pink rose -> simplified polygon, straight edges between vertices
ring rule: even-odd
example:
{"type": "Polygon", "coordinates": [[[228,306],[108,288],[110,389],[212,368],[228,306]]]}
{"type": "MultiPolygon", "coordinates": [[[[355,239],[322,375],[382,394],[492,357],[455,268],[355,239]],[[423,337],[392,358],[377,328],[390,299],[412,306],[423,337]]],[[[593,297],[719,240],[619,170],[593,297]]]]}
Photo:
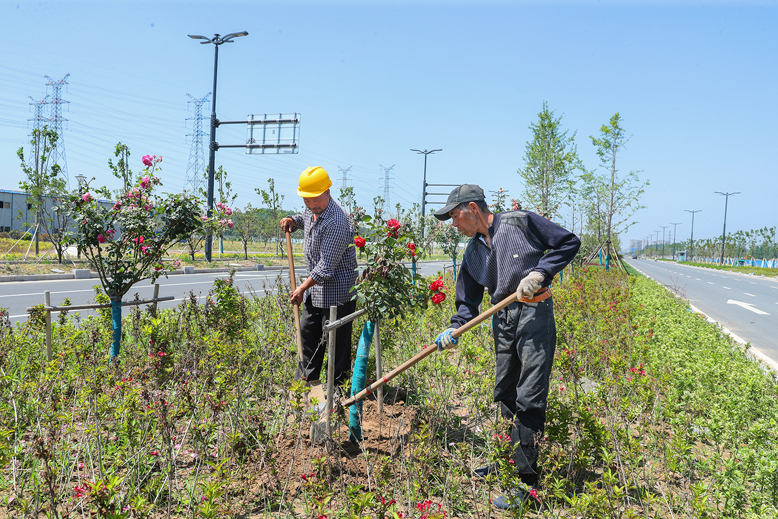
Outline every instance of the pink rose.
{"type": "Polygon", "coordinates": [[[153,165],[153,157],[149,155],[146,155],[142,157],[142,161],[145,166],[150,167],[153,165]]]}
{"type": "Polygon", "coordinates": [[[227,226],[231,229],[233,228],[234,224],[232,220],[230,219],[228,220],[227,221],[227,226]]]}
{"type": "Polygon", "coordinates": [[[87,193],[82,194],[81,198],[83,201],[84,202],[88,202],[92,200],[92,196],[89,192],[85,192],[87,193]]]}
{"type": "Polygon", "coordinates": [[[102,234],[99,234],[97,237],[98,242],[102,244],[103,242],[104,244],[106,240],[106,236],[102,234]]]}
{"type": "Polygon", "coordinates": [[[225,215],[230,216],[231,216],[233,212],[231,208],[227,207],[225,207],[224,210],[225,215]]]}
{"type": "Polygon", "coordinates": [[[135,243],[140,245],[141,244],[145,241],[143,236],[140,236],[134,239],[135,243]]]}

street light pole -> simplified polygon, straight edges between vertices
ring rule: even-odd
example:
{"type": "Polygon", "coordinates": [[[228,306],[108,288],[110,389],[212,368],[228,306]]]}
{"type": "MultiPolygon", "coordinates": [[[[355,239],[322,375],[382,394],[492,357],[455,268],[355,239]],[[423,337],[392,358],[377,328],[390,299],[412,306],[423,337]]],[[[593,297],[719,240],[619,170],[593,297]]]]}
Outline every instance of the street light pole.
{"type": "Polygon", "coordinates": [[[722,247],[721,251],[720,264],[723,265],[726,233],[726,221],[728,201],[728,197],[733,195],[740,194],[740,192],[725,193],[723,192],[714,192],[725,196],[725,210],[723,230],[722,239],[722,247]]]}
{"type": "MultiPolygon", "coordinates": [[[[229,43],[233,42],[232,38],[240,37],[248,35],[248,31],[244,31],[236,33],[231,33],[222,37],[216,33],[213,38],[197,35],[187,35],[193,39],[204,40],[199,43],[204,44],[213,43],[215,48],[214,61],[212,110],[210,121],[209,161],[207,195],[207,217],[212,216],[214,203],[215,152],[218,147],[215,140],[216,132],[219,122],[216,116],[216,94],[219,46],[224,43],[229,43]]],[[[210,232],[206,235],[205,248],[205,255],[206,259],[210,264],[212,255],[212,236],[210,232]]]]}
{"type": "Polygon", "coordinates": [[[693,232],[694,218],[694,214],[698,212],[701,212],[703,210],[685,210],[685,212],[688,212],[692,214],[691,231],[691,236],[690,240],[691,244],[691,253],[690,260],[694,258],[694,251],[693,232]]]}
{"type": "Polygon", "coordinates": [[[422,195],[421,212],[422,210],[421,217],[422,218],[421,225],[421,237],[423,240],[425,233],[425,227],[426,191],[427,184],[426,181],[426,176],[427,156],[430,154],[434,154],[435,152],[442,151],[442,149],[428,150],[422,150],[412,149],[409,151],[414,151],[418,154],[424,154],[424,163],[423,186],[422,195]]]}
{"type": "Polygon", "coordinates": [[[665,229],[669,227],[670,226],[660,226],[660,227],[662,230],[663,241],[662,244],[662,257],[664,260],[665,254],[665,229]]]}
{"type": "Polygon", "coordinates": [[[677,232],[677,225],[682,224],[680,223],[681,222],[677,223],[670,222],[670,224],[674,226],[673,237],[674,237],[673,244],[673,260],[677,259],[676,258],[676,252],[677,232]]]}

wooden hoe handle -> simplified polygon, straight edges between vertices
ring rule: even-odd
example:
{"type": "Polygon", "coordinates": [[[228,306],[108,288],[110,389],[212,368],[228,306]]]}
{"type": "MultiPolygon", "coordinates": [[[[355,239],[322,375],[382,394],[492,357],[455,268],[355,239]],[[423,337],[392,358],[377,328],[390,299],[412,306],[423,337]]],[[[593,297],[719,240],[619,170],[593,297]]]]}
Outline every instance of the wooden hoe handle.
{"type": "MultiPolygon", "coordinates": [[[[399,366],[360,392],[341,402],[344,408],[350,406],[366,397],[387,383],[398,375],[416,364],[420,361],[439,349],[433,343],[399,366]]],[[[453,331],[452,336],[457,338],[492,316],[499,311],[517,300],[517,295],[514,293],[484,312],[480,314],[467,323],[453,331]]]]}
{"type": "MultiPolygon", "coordinates": [[[[302,340],[300,322],[300,314],[299,303],[293,304],[295,322],[297,345],[298,360],[301,365],[303,360],[302,340]]],[[[290,276],[290,283],[292,292],[296,291],[296,281],[294,267],[292,245],[290,231],[285,231],[289,266],[290,276]]]]}

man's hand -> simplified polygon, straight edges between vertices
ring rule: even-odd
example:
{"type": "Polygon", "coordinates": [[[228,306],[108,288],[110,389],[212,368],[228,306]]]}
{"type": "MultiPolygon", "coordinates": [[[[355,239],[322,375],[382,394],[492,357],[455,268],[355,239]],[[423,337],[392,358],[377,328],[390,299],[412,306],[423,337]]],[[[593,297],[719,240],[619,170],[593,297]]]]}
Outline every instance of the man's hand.
{"type": "Polygon", "coordinates": [[[296,229],[296,225],[294,220],[292,218],[286,217],[280,221],[280,225],[281,229],[285,232],[292,232],[296,229]]]}
{"type": "Polygon", "coordinates": [[[532,271],[524,278],[520,282],[516,292],[519,300],[527,300],[532,299],[535,294],[540,289],[542,284],[545,279],[545,275],[543,273],[536,271],[532,271]]]}
{"type": "Polygon", "coordinates": [[[455,345],[458,344],[458,338],[452,337],[453,329],[447,329],[438,335],[436,339],[435,338],[435,343],[440,351],[442,351],[455,345]]]}
{"type": "Polygon", "coordinates": [[[304,295],[307,288],[301,285],[301,286],[296,288],[290,295],[290,302],[293,304],[302,304],[304,295]]]}

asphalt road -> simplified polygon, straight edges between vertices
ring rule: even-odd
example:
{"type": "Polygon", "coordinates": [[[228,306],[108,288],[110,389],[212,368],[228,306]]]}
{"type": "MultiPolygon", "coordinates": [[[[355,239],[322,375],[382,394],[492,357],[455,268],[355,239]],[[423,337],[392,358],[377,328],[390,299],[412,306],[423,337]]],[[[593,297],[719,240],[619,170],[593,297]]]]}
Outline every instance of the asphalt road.
{"type": "MultiPolygon", "coordinates": [[[[52,306],[60,306],[66,297],[70,299],[72,305],[92,304],[94,300],[95,292],[93,287],[101,284],[98,278],[82,280],[56,280],[9,282],[0,283],[0,308],[8,309],[12,323],[28,319],[26,308],[43,303],[45,290],[50,291],[52,306]]],[[[160,297],[175,296],[174,300],[159,303],[157,307],[164,308],[175,307],[193,291],[201,301],[207,296],[216,278],[226,278],[227,272],[183,275],[171,275],[167,279],[163,277],[158,280],[160,297]]],[[[275,292],[278,286],[279,278],[288,284],[288,269],[278,270],[237,272],[235,276],[235,285],[242,293],[262,295],[275,292]]],[[[153,287],[148,280],[137,284],[125,295],[125,300],[132,300],[137,292],[140,299],[150,299],[153,295],[153,287]]],[[[419,274],[430,277],[451,262],[434,261],[417,263],[419,274]]],[[[295,266],[295,272],[298,276],[307,274],[303,266],[295,266]]],[[[85,316],[94,313],[94,310],[82,310],[80,315],[85,316]]]]}
{"type": "Polygon", "coordinates": [[[773,362],[778,363],[778,280],[774,277],[763,277],[689,266],[666,261],[640,260],[628,259],[629,264],[689,300],[692,305],[705,314],[770,358],[773,362]]]}

